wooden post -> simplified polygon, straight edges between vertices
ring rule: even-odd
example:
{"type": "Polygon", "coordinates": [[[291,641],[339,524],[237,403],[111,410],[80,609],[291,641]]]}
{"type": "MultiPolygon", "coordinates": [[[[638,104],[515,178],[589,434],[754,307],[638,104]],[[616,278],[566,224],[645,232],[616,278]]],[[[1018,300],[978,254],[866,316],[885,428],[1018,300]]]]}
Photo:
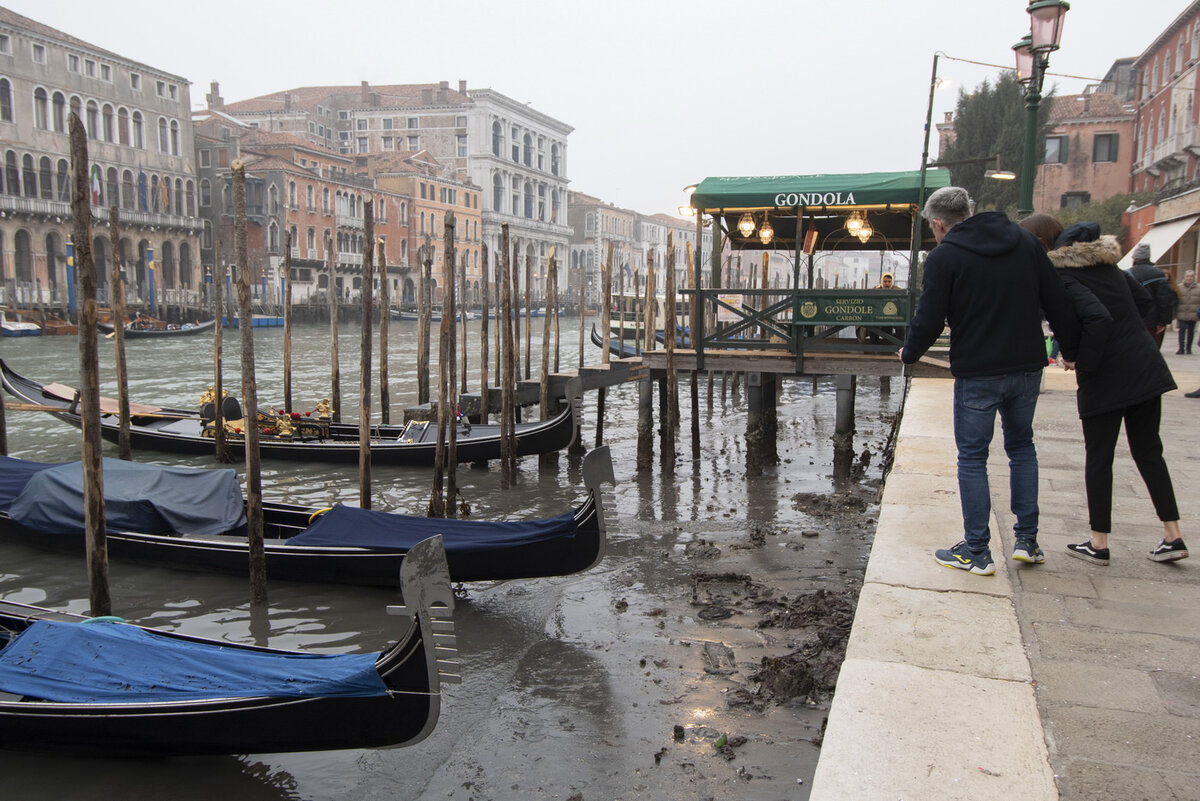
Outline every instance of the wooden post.
{"type": "Polygon", "coordinates": [[[601,281],[601,298],[602,304],[601,317],[601,331],[605,345],[602,352],[602,364],[610,364],[610,353],[607,344],[611,337],[612,290],[613,244],[610,240],[607,244],[607,254],[602,268],[601,281]]]}
{"type": "Polygon", "coordinates": [[[382,425],[390,425],[389,353],[389,330],[391,303],[390,288],[386,258],[386,245],[383,237],[376,241],[376,261],[379,267],[380,284],[380,362],[381,420],[382,425]]]}
{"type": "Polygon", "coordinates": [[[112,266],[110,274],[110,282],[112,298],[111,310],[114,329],[114,353],[117,378],[117,393],[119,412],[118,455],[121,460],[132,461],[130,441],[130,410],[128,394],[128,375],[124,340],[125,304],[124,284],[121,274],[120,252],[119,245],[120,236],[118,207],[114,205],[109,209],[110,245],[112,256],[112,266]]]}
{"type": "MultiPolygon", "coordinates": [[[[455,265],[458,260],[456,245],[456,218],[452,211],[444,214],[445,247],[446,260],[445,267],[445,279],[446,287],[443,294],[443,308],[448,307],[451,312],[443,314],[445,349],[443,358],[445,375],[445,393],[439,408],[445,407],[448,433],[446,444],[446,493],[444,501],[445,517],[456,518],[457,482],[457,462],[458,398],[456,391],[456,326],[453,312],[459,306],[455,276],[455,265]]],[[[464,352],[464,372],[466,368],[464,352]]]]}
{"type": "Polygon", "coordinates": [[[373,200],[368,199],[363,202],[364,222],[364,241],[362,285],[360,294],[361,308],[359,434],[359,462],[360,506],[364,509],[371,509],[371,452],[370,447],[371,405],[372,337],[373,319],[374,243],[373,200]]]}
{"type": "Polygon", "coordinates": [[[481,347],[480,364],[480,408],[479,419],[481,423],[487,423],[489,416],[489,349],[489,308],[490,304],[489,277],[489,252],[486,242],[481,247],[482,275],[483,279],[481,303],[481,328],[480,343],[481,347]]]}
{"type": "Polygon", "coordinates": [[[81,421],[82,436],[81,455],[84,487],[84,511],[90,611],[93,616],[111,615],[111,600],[108,578],[99,399],[96,290],[96,273],[92,250],[90,195],[87,138],[83,124],[76,113],[70,112],[68,124],[72,167],[71,209],[74,220],[72,237],[75,243],[75,261],[81,297],[79,336],[81,421]]]}
{"type": "Polygon", "coordinates": [[[243,404],[247,523],[251,601],[254,605],[265,604],[267,600],[265,555],[258,426],[257,421],[258,400],[255,371],[250,278],[247,250],[246,231],[247,226],[244,164],[240,158],[231,163],[233,190],[235,250],[238,273],[237,279],[241,341],[241,369],[243,404]]]}
{"type": "MultiPolygon", "coordinates": [[[[467,381],[468,364],[467,307],[466,289],[467,285],[466,272],[466,260],[462,259],[459,265],[459,281],[455,292],[456,304],[454,308],[458,310],[461,333],[461,393],[465,394],[468,390],[467,381]],[[463,295],[459,301],[460,291],[463,295]]],[[[451,497],[452,507],[455,499],[451,497]]]]}
{"type": "Polygon", "coordinates": [[[636,468],[638,472],[650,471],[653,453],[653,380],[648,376],[638,380],[638,408],[636,468]]]}
{"type": "Polygon", "coordinates": [[[532,323],[532,255],[527,253],[525,261],[525,295],[524,299],[526,320],[525,324],[524,379],[529,380],[531,376],[531,345],[532,323]]]}
{"type": "MultiPolygon", "coordinates": [[[[627,302],[625,295],[625,271],[624,266],[621,266],[618,275],[618,306],[617,310],[618,316],[618,353],[623,355],[624,351],[624,337],[627,302]]],[[[609,335],[608,332],[605,333],[606,339],[609,335]]]]}
{"type": "MultiPolygon", "coordinates": [[[[586,309],[586,290],[587,284],[582,269],[579,274],[580,285],[579,288],[579,302],[577,308],[577,312],[579,316],[578,345],[578,367],[581,372],[584,365],[585,331],[586,309]]],[[[568,267],[568,284],[570,279],[570,272],[568,267]]],[[[568,295],[571,290],[568,286],[568,295]]]]}
{"type": "Polygon", "coordinates": [[[503,333],[501,348],[502,369],[500,374],[501,400],[500,424],[501,436],[502,487],[509,487],[515,482],[515,414],[514,395],[516,372],[514,338],[514,324],[518,322],[513,306],[513,292],[511,271],[514,251],[510,245],[508,223],[503,223],[501,236],[503,257],[499,262],[500,305],[499,316],[503,333]]]}
{"type": "Polygon", "coordinates": [[[227,272],[223,260],[223,250],[222,241],[218,238],[215,243],[214,266],[214,290],[213,305],[215,319],[213,349],[214,427],[215,458],[221,463],[232,463],[232,456],[230,452],[224,424],[223,401],[224,396],[223,383],[223,330],[224,320],[233,317],[225,315],[222,286],[227,272]]]}
{"type": "Polygon", "coordinates": [[[418,309],[417,353],[417,401],[419,405],[430,403],[430,327],[432,292],[431,284],[432,278],[432,263],[434,251],[430,236],[426,234],[425,243],[419,250],[418,309]]]}
{"type": "Polygon", "coordinates": [[[290,228],[285,233],[283,262],[282,266],[285,298],[284,300],[283,364],[284,409],[289,415],[293,410],[292,385],[292,324],[291,261],[292,237],[290,228]]]}
{"type": "Polygon", "coordinates": [[[666,401],[661,428],[661,462],[665,472],[673,472],[676,451],[675,440],[676,430],[679,424],[678,394],[678,379],[675,367],[676,325],[675,308],[675,256],[673,232],[668,230],[667,237],[666,270],[664,281],[664,345],[666,353],[666,370],[665,383],[666,401]]]}
{"type": "MultiPolygon", "coordinates": [[[[556,268],[555,249],[551,247],[549,254],[546,284],[548,294],[544,320],[540,380],[540,411],[542,420],[547,420],[551,418],[549,390],[550,343],[552,324],[551,316],[552,300],[551,292],[556,278],[556,268]]],[[[558,461],[557,451],[540,454],[539,464],[544,467],[553,467],[558,461]]],[[[555,332],[555,351],[557,355],[557,332],[555,332]]],[[[553,327],[557,328],[557,316],[555,315],[553,327]]],[[[572,402],[569,397],[566,402],[572,402]]]]}
{"type": "Polygon", "coordinates": [[[513,330],[512,352],[511,356],[514,364],[514,372],[512,378],[514,387],[520,375],[521,369],[520,346],[521,336],[520,263],[519,244],[515,239],[512,243],[512,258],[508,267],[511,284],[511,301],[513,316],[510,326],[513,330]]]}
{"type": "Polygon", "coordinates": [[[453,253],[453,214],[448,212],[444,217],[444,238],[442,310],[439,341],[439,357],[437,427],[435,446],[434,479],[427,513],[428,517],[447,517],[446,486],[445,478],[448,438],[450,381],[449,368],[455,357],[455,352],[450,338],[454,327],[453,307],[449,305],[454,276],[453,253]]]}
{"type": "MultiPolygon", "coordinates": [[[[548,263],[545,312],[548,316],[553,314],[553,327],[554,345],[552,350],[554,361],[554,373],[560,372],[560,359],[561,349],[557,266],[553,258],[554,249],[551,248],[551,259],[548,263]]],[[[582,329],[581,327],[580,337],[581,359],[582,357],[582,329]]]]}
{"type": "MultiPolygon", "coordinates": [[[[700,460],[700,434],[698,382],[699,370],[694,368],[690,374],[691,443],[693,460],[700,460]]],[[[694,293],[689,307],[688,332],[688,342],[693,351],[697,351],[695,339],[697,333],[698,295],[694,293]]],[[[698,272],[698,267],[694,271],[691,266],[696,255],[693,251],[692,242],[687,242],[688,283],[689,289],[696,290],[695,277],[698,272]]]]}
{"type": "Polygon", "coordinates": [[[331,381],[331,422],[341,422],[340,369],[338,343],[338,292],[335,279],[336,275],[336,258],[335,253],[336,241],[332,235],[326,240],[326,254],[328,266],[328,293],[331,343],[330,347],[331,381]]]}

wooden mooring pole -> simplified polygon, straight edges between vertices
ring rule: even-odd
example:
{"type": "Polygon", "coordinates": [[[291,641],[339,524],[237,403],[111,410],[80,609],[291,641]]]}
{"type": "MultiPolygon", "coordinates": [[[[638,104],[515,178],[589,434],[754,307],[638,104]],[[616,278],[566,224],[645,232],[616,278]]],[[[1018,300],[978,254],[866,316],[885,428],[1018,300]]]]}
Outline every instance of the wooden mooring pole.
{"type": "Polygon", "coordinates": [[[339,349],[338,338],[338,290],[336,284],[336,241],[332,235],[326,238],[326,252],[328,275],[328,293],[330,324],[330,369],[331,391],[331,422],[341,422],[341,405],[339,349]]]}
{"type": "Polygon", "coordinates": [[[490,287],[489,254],[488,246],[485,242],[481,247],[482,277],[480,355],[480,406],[479,419],[481,423],[487,423],[489,416],[489,332],[491,297],[490,287]]]}
{"type": "Polygon", "coordinates": [[[515,452],[515,401],[514,396],[517,371],[514,359],[514,325],[517,316],[513,307],[513,289],[510,274],[514,252],[510,245],[508,223],[501,225],[502,258],[498,260],[500,293],[499,322],[503,333],[500,350],[502,368],[499,375],[501,391],[501,408],[500,417],[502,486],[507,488],[515,482],[516,461],[515,452]]]}
{"type": "Polygon", "coordinates": [[[125,293],[119,244],[120,240],[119,214],[118,207],[114,205],[109,209],[109,229],[110,249],[112,253],[112,267],[110,273],[110,283],[112,299],[111,316],[114,328],[114,353],[117,378],[118,418],[118,455],[121,460],[132,461],[130,438],[130,410],[128,394],[128,373],[124,340],[125,328],[125,293]]]}
{"type": "Polygon", "coordinates": [[[386,257],[386,242],[381,236],[375,243],[376,261],[380,278],[380,329],[379,333],[380,349],[379,361],[380,371],[381,424],[386,425],[390,424],[389,354],[389,335],[391,300],[391,290],[386,257]]]}
{"type": "Polygon", "coordinates": [[[99,398],[96,289],[96,272],[92,250],[91,217],[87,138],[83,124],[76,113],[70,112],[68,124],[72,167],[71,207],[73,218],[73,239],[75,243],[75,261],[81,297],[79,338],[81,422],[82,438],[81,453],[84,487],[84,521],[86,536],[86,556],[89,581],[89,603],[91,616],[105,616],[111,614],[106,537],[99,398]]]}
{"type": "Polygon", "coordinates": [[[285,246],[281,268],[284,294],[283,370],[284,411],[289,414],[293,411],[292,388],[292,312],[290,256],[292,247],[292,235],[290,229],[285,232],[284,242],[285,246]]]}
{"type": "Polygon", "coordinates": [[[362,259],[361,312],[359,412],[359,478],[360,508],[372,509],[371,474],[371,449],[370,442],[371,422],[372,336],[373,332],[374,236],[373,199],[363,201],[364,225],[364,242],[362,259]]]}
{"type": "Polygon", "coordinates": [[[231,164],[233,189],[235,252],[238,272],[237,279],[241,344],[241,372],[243,397],[245,469],[250,587],[252,604],[261,605],[267,603],[266,574],[258,426],[257,421],[258,402],[255,370],[250,278],[247,250],[247,231],[245,169],[241,158],[231,164]]]}
{"type": "Polygon", "coordinates": [[[214,431],[215,457],[219,463],[228,463],[232,462],[225,426],[223,403],[225,393],[223,387],[223,333],[224,319],[230,319],[232,315],[226,317],[223,303],[222,288],[226,274],[226,267],[223,260],[223,242],[218,238],[215,243],[213,291],[214,295],[213,305],[215,320],[213,346],[214,431]]]}

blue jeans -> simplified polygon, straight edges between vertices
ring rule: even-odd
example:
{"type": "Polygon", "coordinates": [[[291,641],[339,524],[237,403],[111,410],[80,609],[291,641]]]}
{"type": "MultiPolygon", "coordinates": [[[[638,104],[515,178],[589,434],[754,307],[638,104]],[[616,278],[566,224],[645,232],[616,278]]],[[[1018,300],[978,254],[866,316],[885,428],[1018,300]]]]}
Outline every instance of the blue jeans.
{"type": "Polygon", "coordinates": [[[996,413],[1000,414],[1010,474],[1010,509],[1016,520],[1014,531],[1017,540],[1036,538],[1038,527],[1038,467],[1032,427],[1042,372],[1038,371],[974,378],[954,379],[954,431],[958,453],[957,472],[964,527],[964,538],[972,551],[978,553],[988,550],[990,539],[988,524],[991,508],[987,461],[994,430],[996,413]]]}

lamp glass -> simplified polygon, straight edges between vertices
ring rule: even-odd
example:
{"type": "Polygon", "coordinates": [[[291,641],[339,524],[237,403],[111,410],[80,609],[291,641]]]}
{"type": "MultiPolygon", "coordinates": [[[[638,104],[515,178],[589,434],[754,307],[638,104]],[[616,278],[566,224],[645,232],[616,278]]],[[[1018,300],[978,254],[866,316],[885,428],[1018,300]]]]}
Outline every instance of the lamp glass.
{"type": "Polygon", "coordinates": [[[856,234],[863,225],[864,221],[862,217],[858,211],[852,211],[844,224],[845,229],[852,234],[856,234]]]}
{"type": "Polygon", "coordinates": [[[752,235],[756,227],[753,217],[750,212],[745,212],[741,217],[738,224],[738,229],[742,236],[747,238],[752,235]]]}
{"type": "Polygon", "coordinates": [[[1026,84],[1031,80],[1033,71],[1033,61],[1032,40],[1031,36],[1027,35],[1016,44],[1012,48],[1015,54],[1017,75],[1020,83],[1026,84]]]}
{"type": "Polygon", "coordinates": [[[773,228],[768,220],[764,220],[763,224],[759,230],[759,236],[761,241],[764,245],[770,243],[773,238],[774,234],[773,228]]]}
{"type": "Polygon", "coordinates": [[[1066,11],[1070,8],[1069,4],[1063,0],[1036,0],[1028,6],[1027,10],[1031,17],[1031,26],[1032,48],[1034,52],[1049,52],[1059,48],[1062,34],[1062,26],[1066,11]]]}

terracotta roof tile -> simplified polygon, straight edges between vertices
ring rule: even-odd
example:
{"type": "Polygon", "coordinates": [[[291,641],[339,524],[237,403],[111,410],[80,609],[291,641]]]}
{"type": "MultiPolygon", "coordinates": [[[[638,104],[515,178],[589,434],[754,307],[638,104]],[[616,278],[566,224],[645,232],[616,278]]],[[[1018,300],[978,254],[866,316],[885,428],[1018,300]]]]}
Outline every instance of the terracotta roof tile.
{"type": "Polygon", "coordinates": [[[1088,94],[1068,95],[1051,98],[1049,117],[1050,121],[1074,119],[1127,117],[1131,119],[1136,115],[1133,106],[1124,102],[1116,94],[1097,92],[1088,94]]]}

